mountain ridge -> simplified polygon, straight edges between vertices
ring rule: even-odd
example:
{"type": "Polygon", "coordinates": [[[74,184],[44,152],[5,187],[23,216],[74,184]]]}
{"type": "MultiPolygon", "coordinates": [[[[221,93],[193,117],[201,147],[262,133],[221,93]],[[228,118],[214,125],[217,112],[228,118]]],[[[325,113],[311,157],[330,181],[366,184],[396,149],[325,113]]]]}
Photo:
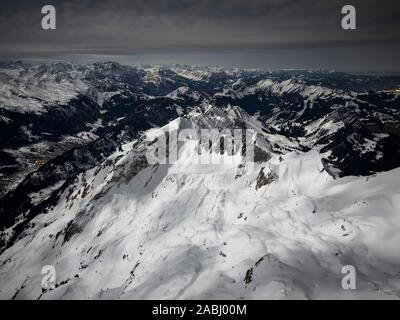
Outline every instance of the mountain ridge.
{"type": "Polygon", "coordinates": [[[109,62],[84,65],[64,64],[29,66],[19,63],[0,65],[0,84],[5,90],[0,98],[0,179],[2,188],[0,198],[1,297],[9,299],[134,298],[156,299],[271,298],[398,298],[400,290],[394,280],[400,262],[395,253],[397,237],[393,236],[400,223],[399,212],[400,123],[399,96],[396,92],[382,92],[382,86],[392,87],[397,78],[371,77],[319,72],[271,72],[192,66],[125,66],[109,62]],[[232,155],[220,146],[201,142],[191,134],[177,144],[176,151],[183,156],[176,164],[149,163],[146,153],[151,145],[162,141],[161,136],[191,128],[197,135],[201,129],[230,132],[251,130],[251,143],[254,148],[254,158],[249,162],[242,150],[232,155]],[[359,292],[344,292],[340,287],[340,266],[353,263],[359,271],[359,292]],[[42,290],[40,284],[42,263],[53,265],[58,272],[55,290],[42,290]],[[220,164],[196,164],[199,150],[207,150],[220,164]],[[385,254],[377,245],[377,239],[385,249],[385,254]],[[369,91],[374,83],[379,83],[374,91],[369,91]]]}

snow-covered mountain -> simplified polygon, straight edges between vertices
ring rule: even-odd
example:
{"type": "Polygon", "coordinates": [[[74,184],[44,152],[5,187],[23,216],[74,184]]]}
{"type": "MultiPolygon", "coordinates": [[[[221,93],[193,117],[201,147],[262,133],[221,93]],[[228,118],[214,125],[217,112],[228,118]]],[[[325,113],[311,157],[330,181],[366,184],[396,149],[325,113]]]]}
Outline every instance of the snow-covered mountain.
{"type": "Polygon", "coordinates": [[[125,66],[110,62],[79,66],[65,63],[31,66],[20,63],[3,63],[0,67],[0,175],[2,189],[0,195],[0,299],[106,298],[135,299],[209,299],[376,298],[391,299],[400,297],[398,248],[400,221],[400,120],[399,96],[394,86],[400,79],[358,76],[329,72],[272,72],[191,66],[125,66]],[[150,163],[146,155],[150,145],[168,133],[187,129],[251,130],[255,157],[250,161],[240,152],[230,155],[219,148],[211,148],[210,154],[222,164],[200,165],[193,161],[204,146],[191,136],[176,145],[183,160],[173,164],[150,163]],[[344,265],[353,265],[357,271],[357,290],[342,290],[342,269],[344,265]],[[52,290],[42,289],[42,268],[52,264],[56,271],[56,287],[52,290]],[[230,156],[234,161],[224,163],[230,156]]]}

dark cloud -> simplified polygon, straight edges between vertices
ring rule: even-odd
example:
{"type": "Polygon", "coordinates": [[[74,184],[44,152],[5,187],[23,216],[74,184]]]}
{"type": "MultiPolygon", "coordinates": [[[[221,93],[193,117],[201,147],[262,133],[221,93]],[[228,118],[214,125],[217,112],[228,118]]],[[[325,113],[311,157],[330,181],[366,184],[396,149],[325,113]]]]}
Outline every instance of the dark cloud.
{"type": "Polygon", "coordinates": [[[387,50],[400,42],[400,7],[395,0],[355,0],[349,1],[357,8],[357,30],[345,31],[341,29],[341,9],[348,1],[332,0],[159,0],[110,0],[50,1],[2,0],[0,16],[0,52],[4,54],[38,54],[47,55],[75,53],[86,54],[130,54],[170,52],[214,52],[222,50],[279,49],[339,48],[381,46],[382,50],[387,50]],[[57,10],[57,31],[45,31],[41,29],[41,7],[46,4],[53,4],[57,10]]]}

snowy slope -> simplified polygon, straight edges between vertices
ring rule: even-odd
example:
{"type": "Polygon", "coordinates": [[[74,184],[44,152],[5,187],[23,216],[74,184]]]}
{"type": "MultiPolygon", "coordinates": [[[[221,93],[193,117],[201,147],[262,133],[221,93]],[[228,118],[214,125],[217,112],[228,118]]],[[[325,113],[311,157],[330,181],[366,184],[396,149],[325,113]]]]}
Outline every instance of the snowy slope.
{"type": "MultiPolygon", "coordinates": [[[[63,193],[55,206],[34,218],[19,239],[1,255],[0,297],[4,299],[73,299],[118,299],[246,299],[379,298],[390,299],[399,297],[400,284],[397,280],[400,266],[397,246],[400,239],[397,231],[400,226],[400,169],[370,177],[348,177],[334,180],[324,169],[318,152],[275,154],[265,149],[272,157],[267,161],[256,163],[253,171],[237,177],[237,165],[205,166],[193,165],[188,161],[175,165],[149,165],[144,158],[145,146],[143,139],[125,145],[98,166],[79,175],[63,193]],[[354,265],[358,271],[357,291],[346,291],[341,288],[341,267],[348,264],[354,265]],[[41,267],[49,264],[55,266],[57,274],[57,289],[41,292],[41,267]]],[[[176,119],[169,127],[195,127],[212,119],[207,113],[200,115],[193,111],[189,119],[176,119]]],[[[189,157],[195,153],[195,141],[189,140],[180,146],[180,150],[189,157]]],[[[220,113],[221,123],[230,123],[230,110],[220,113]]],[[[258,132],[258,139],[267,139],[254,124],[253,128],[258,132]]],[[[163,130],[148,132],[150,139],[163,130]]]]}
{"type": "Polygon", "coordinates": [[[44,112],[46,107],[60,104],[64,104],[81,94],[87,93],[88,85],[83,81],[73,65],[56,64],[49,68],[38,66],[27,69],[22,67],[15,69],[0,68],[0,107],[13,111],[37,113],[44,112]]]}

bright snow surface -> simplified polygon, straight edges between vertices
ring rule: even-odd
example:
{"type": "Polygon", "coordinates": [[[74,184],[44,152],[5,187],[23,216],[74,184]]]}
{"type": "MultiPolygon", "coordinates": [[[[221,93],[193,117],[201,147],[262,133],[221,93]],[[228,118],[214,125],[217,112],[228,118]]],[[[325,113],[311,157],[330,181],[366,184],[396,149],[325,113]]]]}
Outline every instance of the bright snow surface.
{"type": "MultiPolygon", "coordinates": [[[[35,299],[265,299],[398,298],[400,291],[400,257],[398,245],[400,241],[400,168],[374,176],[333,179],[324,169],[318,152],[275,154],[267,161],[255,164],[253,169],[238,177],[237,164],[209,166],[194,165],[189,161],[176,165],[144,165],[140,142],[133,142],[125,145],[100,165],[78,176],[74,183],[65,191],[56,205],[45,214],[38,215],[17,241],[1,255],[0,282],[0,299],[35,299]],[[42,293],[41,281],[44,276],[41,271],[44,265],[55,265],[57,288],[42,293]],[[340,286],[344,275],[341,271],[344,265],[353,265],[356,269],[357,290],[345,290],[340,286]],[[270,179],[267,184],[258,185],[261,168],[270,179]]],[[[189,139],[179,147],[186,160],[195,154],[196,145],[189,139]]],[[[229,121],[235,112],[231,109],[225,118],[214,114],[197,120],[199,124],[211,119],[229,121]]],[[[196,126],[192,121],[180,118],[169,124],[172,128],[196,126]]],[[[259,131],[258,143],[267,153],[269,144],[260,142],[264,137],[259,131]]],[[[161,130],[148,132],[153,139],[161,130]]]]}

